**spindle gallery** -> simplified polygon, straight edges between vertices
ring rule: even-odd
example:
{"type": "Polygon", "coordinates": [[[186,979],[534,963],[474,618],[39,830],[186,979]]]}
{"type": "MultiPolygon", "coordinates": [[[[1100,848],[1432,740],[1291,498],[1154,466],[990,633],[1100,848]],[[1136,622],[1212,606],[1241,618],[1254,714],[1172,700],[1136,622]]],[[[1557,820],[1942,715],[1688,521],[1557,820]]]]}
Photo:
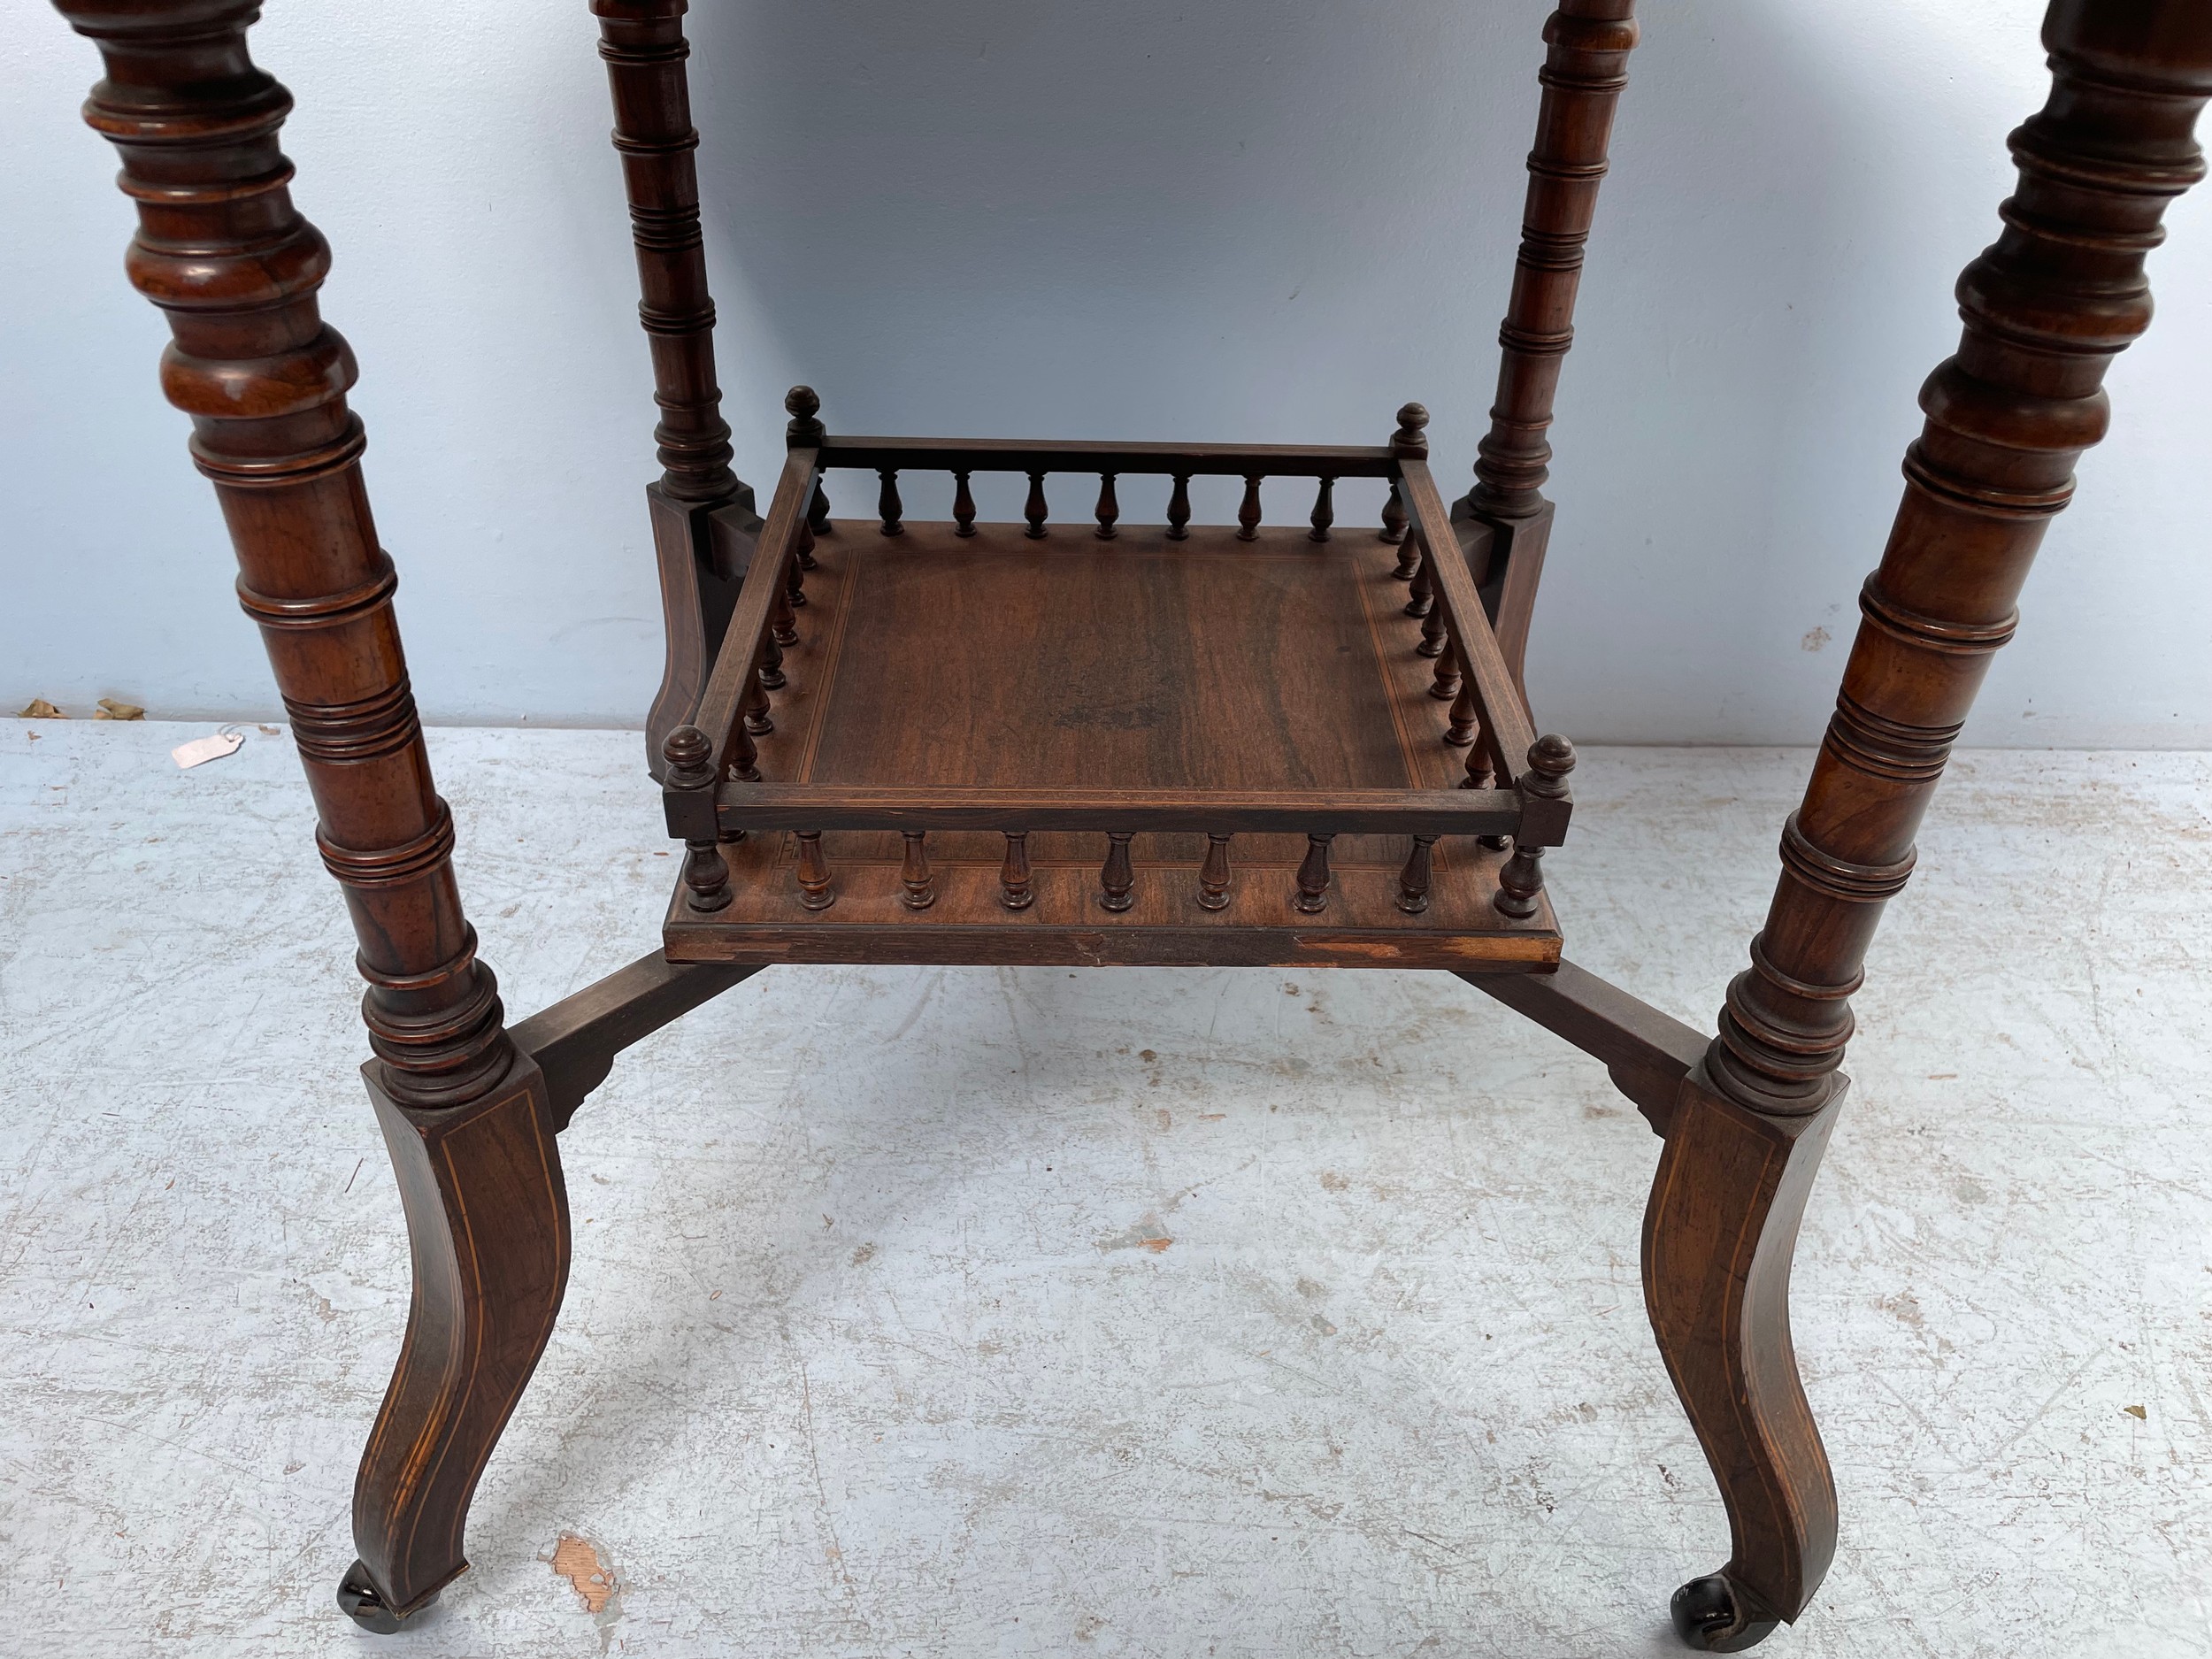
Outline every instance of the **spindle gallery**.
{"type": "MultiPolygon", "coordinates": [[[[2165,210],[2203,171],[2192,127],[2212,87],[2212,6],[2197,0],[2054,0],[2046,22],[2050,99],[2011,139],[2019,177],[1996,240],[1959,283],[1963,342],[1926,382],[1894,531],[1860,598],[1863,618],[1802,804],[1784,826],[1773,906],[1709,1037],[1569,964],[1544,878],[1570,828],[1574,749],[1532,720],[1522,671],[1552,520],[1547,441],[1617,105],[1637,34],[1630,0],[1562,0],[1548,23],[1523,230],[1489,425],[1456,502],[1432,472],[1424,405],[1368,412],[1381,442],[1348,446],[857,436],[833,430],[812,388],[787,392],[787,449],[763,509],[734,471],[714,357],[680,0],[595,0],[657,389],[659,478],[645,488],[665,611],[666,672],[649,714],[649,759],[680,856],[658,947],[593,987],[511,1025],[453,879],[454,821],[434,790],[360,472],[352,354],[318,311],[331,251],[293,206],[279,134],[291,99],[247,54],[257,0],[58,0],[107,62],[86,116],[118,148],[140,227],[127,269],[173,330],[161,384],[192,420],[191,456],[219,492],[319,814],[319,846],[357,925],[371,1057],[363,1072],[403,1188],[416,1277],[404,1348],[360,1468],[341,1606],[366,1631],[397,1632],[465,1570],[464,1523],[477,1481],[549,1337],[569,1275],[571,1225],[557,1138],[627,1045],[773,964],[1342,966],[1445,970],[1588,1052],[1664,1140],[1647,1212],[1642,1276],[1651,1326],[1729,1513],[1726,1562],[1676,1594],[1671,1618],[1692,1647],[1735,1652],[1806,1612],[1837,1546],[1837,1496],[1790,1346],[1789,1270],[1801,1207],[1842,1103],[1851,997],[1878,918],[1912,873],[1914,834],[2044,532],[2106,422],[2103,373],[2150,317],[2143,266],[2165,210]],[[979,522],[973,480],[993,476],[1025,503],[1019,522],[979,522]],[[951,484],[950,522],[910,518],[918,475],[951,484]],[[1194,521],[1191,487],[1202,479],[1238,501],[1233,525],[1194,521]],[[1376,522],[1339,518],[1356,480],[1386,500],[1376,522]]],[[[1464,407],[1474,388],[1408,387],[1464,407]]]]}

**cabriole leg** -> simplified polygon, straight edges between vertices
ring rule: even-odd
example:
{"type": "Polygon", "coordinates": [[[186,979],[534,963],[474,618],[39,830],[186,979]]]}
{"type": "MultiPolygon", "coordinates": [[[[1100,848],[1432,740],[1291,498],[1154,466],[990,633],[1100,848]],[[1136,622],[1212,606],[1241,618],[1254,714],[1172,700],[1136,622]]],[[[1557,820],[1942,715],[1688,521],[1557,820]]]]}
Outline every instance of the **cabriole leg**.
{"type": "Polygon", "coordinates": [[[278,136],[290,96],[250,62],[244,38],[257,0],[62,0],[63,15],[100,46],[108,71],[87,105],[88,120],[117,145],[141,223],[127,264],[134,284],[167,314],[175,341],[162,363],[165,391],[194,420],[193,458],[215,486],[235,546],[242,603],[261,629],[318,810],[319,851],[343,889],[356,929],[373,1060],[367,1076],[404,1194],[416,1279],[407,1341],[360,1471],[356,1509],[358,1563],[340,1593],[346,1609],[372,1629],[392,1629],[465,1567],[461,1535],[471,1492],[556,1317],[567,1263],[567,1220],[541,1073],[509,1037],[492,972],[479,961],[451,869],[452,818],[434,788],[390,603],[396,574],[377,543],[358,465],[365,437],[344,400],[357,372],[349,348],[319,318],[316,295],[329,265],[327,244],[294,209],[278,136]]]}
{"type": "Polygon", "coordinates": [[[1788,1119],[1750,1111],[1717,1094],[1694,1074],[1679,1094],[1646,1215],[1643,1267],[1647,1307],[1664,1360],[1718,1483],[1730,1517],[1734,1554],[1719,1573],[1683,1586],[1671,1609],[1678,1632],[1693,1646],[1724,1653],[1749,1647],[1802,1609],[1824,1577],[1836,1548],[1837,1512],[1833,1479],[1796,1368],[1789,1326],[1788,1283],[1799,1221],[1839,1104],[1840,1091],[1816,1114],[1788,1119]]]}
{"type": "Polygon", "coordinates": [[[360,1558],[340,1587],[340,1604],[365,1627],[387,1634],[466,1568],[463,1533],[470,1501],[490,1454],[551,1334],[571,1261],[569,1216],[546,1083],[536,1064],[519,1054],[507,1077],[483,1100],[446,1111],[421,1111],[394,1100],[368,1067],[368,1085],[396,1175],[410,1231],[414,1289],[402,1354],[364,1456],[354,1498],[354,1531],[360,1558]]]}
{"type": "Polygon", "coordinates": [[[1789,1348],[1788,1262],[1805,1192],[1838,1108],[1852,995],[1883,906],[1909,879],[1916,830],[1993,653],[2013,634],[2018,595],[2048,522],[2070,499],[2076,460],[2106,429],[2105,368],[2149,322],[2144,263],[2167,204],[2203,174],[2193,125],[2212,87],[2212,9],[2193,0],[2055,0],[2043,27],[2055,78],[2049,103],[2011,137],[2020,177],[1998,242],[1966,269],[1957,289],[1965,326],[1961,348],[1923,387],[1924,434],[1907,454],[1905,494],[1887,549],[1860,599],[1863,618],[1801,808],[1784,826],[1781,879],[1747,968],[1730,987],[1717,1039],[1684,1087],[1647,1218],[1647,1297],[1663,1356],[1711,1461],[1735,1529],[1734,1555],[1720,1574],[1686,1585],[1675,1601],[1677,1627],[1692,1646],[1732,1652],[1801,1613],[1818,1586],[1833,1544],[1834,1493],[1789,1348]]]}

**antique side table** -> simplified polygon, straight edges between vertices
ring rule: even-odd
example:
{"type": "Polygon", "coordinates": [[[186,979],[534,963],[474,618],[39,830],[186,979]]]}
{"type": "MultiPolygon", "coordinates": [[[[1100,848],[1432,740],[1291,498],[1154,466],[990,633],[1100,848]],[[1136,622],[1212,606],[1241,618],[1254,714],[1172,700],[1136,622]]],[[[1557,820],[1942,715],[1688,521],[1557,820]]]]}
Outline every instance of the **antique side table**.
{"type": "Polygon", "coordinates": [[[362,480],[350,352],[317,311],[328,249],[291,205],[278,134],[290,99],[247,55],[256,0],[58,0],[106,59],[87,119],[118,147],[141,219],[129,274],[172,322],[163,387],[193,419],[192,456],[218,489],[319,812],[318,842],[357,923],[373,1057],[364,1072],[399,1177],[413,1251],[414,1298],[398,1366],[362,1462],[342,1606],[369,1631],[395,1632],[464,1569],[463,1522],[477,1479],[548,1338],[569,1272],[570,1226],[556,1137],[626,1044],[774,963],[1339,965],[1447,969],[1591,1053],[1666,1141],[1647,1212],[1643,1268],[1650,1321],[1732,1518],[1729,1561],[1675,1594],[1674,1624],[1693,1647],[1739,1651],[1805,1609],[1833,1554],[1836,1494],[1791,1350],[1786,1295],[1797,1220],[1841,1101],[1849,999],[1878,915],[1911,873],[1913,835],[2078,457],[2105,428],[2104,368],[2149,320],[2143,264],[2167,204],[2202,174],[2193,123],[2212,88],[2212,7],[2199,0],[2053,0],[2050,102],[2012,137],[2020,175],[1999,240],[1962,277],[1962,345],[1921,391],[1927,421],[1802,806],[1783,827],[1778,890],[1710,1039],[1564,962],[1540,862],[1568,829],[1572,748],[1532,725],[1520,667],[1549,527],[1546,438],[1617,97],[1636,35],[1630,0],[1563,0],[1548,23],[1539,128],[1493,419],[1468,495],[1449,506],[1429,470],[1423,409],[1408,403],[1387,442],[1365,448],[889,439],[833,434],[807,388],[787,397],[789,450],[764,518],[733,471],[712,359],[679,0],[597,0],[658,390],[661,480],[649,488],[667,626],[668,671],[649,720],[650,758],[685,856],[659,949],[592,987],[510,1027],[453,881],[451,818],[433,787],[362,480]],[[952,475],[954,520],[906,524],[898,480],[918,470],[952,475]],[[972,476],[1025,476],[1024,523],[977,523],[972,476]],[[1171,481],[1164,526],[1123,524],[1116,480],[1145,474],[1171,481]],[[1334,523],[1335,482],[1387,480],[1379,530],[1334,523]],[[1191,523],[1190,480],[1242,480],[1235,526],[1191,523]],[[825,473],[874,475],[873,514],[833,518],[825,473]]]}

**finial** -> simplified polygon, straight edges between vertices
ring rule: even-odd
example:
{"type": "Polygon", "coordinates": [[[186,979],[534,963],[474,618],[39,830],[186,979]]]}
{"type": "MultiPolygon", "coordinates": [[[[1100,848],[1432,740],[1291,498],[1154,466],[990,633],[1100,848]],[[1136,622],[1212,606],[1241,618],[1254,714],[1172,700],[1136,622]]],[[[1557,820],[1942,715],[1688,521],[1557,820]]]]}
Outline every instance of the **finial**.
{"type": "Polygon", "coordinates": [[[1428,444],[1424,430],[1430,421],[1430,415],[1425,406],[1410,401],[1398,411],[1398,430],[1392,435],[1391,447],[1396,455],[1425,458],[1428,454],[1428,444]]]}
{"type": "Polygon", "coordinates": [[[1566,794],[1566,778],[1575,767],[1577,757],[1571,743],[1562,735],[1548,734],[1540,737],[1528,751],[1527,761],[1531,775],[1523,782],[1524,788],[1537,795],[1556,797],[1566,794]]]}
{"type": "Polygon", "coordinates": [[[670,788],[699,788],[712,781],[711,745],[705,733],[697,726],[687,724],[673,728],[664,741],[663,753],[668,770],[665,781],[670,788]]]}
{"type": "Polygon", "coordinates": [[[785,399],[786,411],[793,417],[787,428],[787,442],[791,448],[817,446],[826,434],[826,428],[818,417],[821,405],[819,396],[810,386],[799,385],[792,388],[785,399]]]}

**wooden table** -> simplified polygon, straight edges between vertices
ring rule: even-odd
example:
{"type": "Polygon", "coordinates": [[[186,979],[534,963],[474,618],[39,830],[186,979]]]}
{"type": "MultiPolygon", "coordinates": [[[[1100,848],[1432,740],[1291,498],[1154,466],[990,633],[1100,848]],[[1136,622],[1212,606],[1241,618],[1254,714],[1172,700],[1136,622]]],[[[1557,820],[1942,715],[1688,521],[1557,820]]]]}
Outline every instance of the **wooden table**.
{"type": "Polygon", "coordinates": [[[278,135],[290,97],[247,56],[255,0],[58,0],[106,59],[87,119],[118,146],[141,221],[129,272],[173,326],[162,378],[232,526],[244,607],[262,627],[320,817],[317,840],[356,920],[373,1057],[364,1073],[399,1175],[416,1267],[406,1343],[362,1462],[342,1606],[367,1630],[395,1632],[460,1572],[469,1498],[553,1325],[568,1272],[571,1232],[556,1135],[628,1044],[773,963],[1388,965],[1447,969],[1592,1053],[1665,1140],[1645,1227],[1646,1301],[1660,1348],[1728,1507],[1732,1557],[1675,1594],[1674,1624],[1693,1647],[1739,1651],[1805,1610],[1834,1552],[1836,1494],[1790,1348],[1786,1291],[1798,1217],[1840,1103],[1850,997],[1882,906],[1909,878],[1914,833],[2079,453],[2105,430],[2104,368],[2148,323],[2143,264],[2166,205],[2203,173],[2192,127],[2212,88],[2212,8],[2197,0],[2054,0],[2051,101],[2012,138],[2021,177],[1999,241],[1962,278],[1962,345],[1922,390],[1927,421],[1802,807],[1785,825],[1773,908],[1709,1039],[1565,962],[1541,867],[1570,826],[1572,748],[1531,720],[1520,667],[1550,526],[1547,432],[1633,25],[1630,0],[1562,0],[1548,27],[1541,111],[1492,424],[1468,495],[1449,504],[1431,474],[1420,404],[1371,449],[833,436],[808,388],[791,391],[788,455],[764,514],[735,473],[715,373],[685,73],[684,0],[597,0],[656,373],[662,478],[649,488],[670,649],[649,749],[685,859],[658,949],[594,987],[510,1027],[452,879],[452,819],[434,788],[361,478],[351,353],[317,311],[329,250],[292,206],[278,135]],[[971,479],[998,472],[1029,481],[1020,523],[977,523],[971,479]],[[952,475],[954,519],[907,524],[898,483],[917,472],[952,475]],[[1236,526],[1191,524],[1188,484],[1203,476],[1242,480],[1236,526]],[[1333,489],[1345,478],[1388,481],[1379,525],[1338,525],[1333,489]],[[1122,523],[1123,480],[1168,480],[1165,524],[1122,523]],[[872,514],[833,516],[854,476],[876,487],[872,514]]]}

